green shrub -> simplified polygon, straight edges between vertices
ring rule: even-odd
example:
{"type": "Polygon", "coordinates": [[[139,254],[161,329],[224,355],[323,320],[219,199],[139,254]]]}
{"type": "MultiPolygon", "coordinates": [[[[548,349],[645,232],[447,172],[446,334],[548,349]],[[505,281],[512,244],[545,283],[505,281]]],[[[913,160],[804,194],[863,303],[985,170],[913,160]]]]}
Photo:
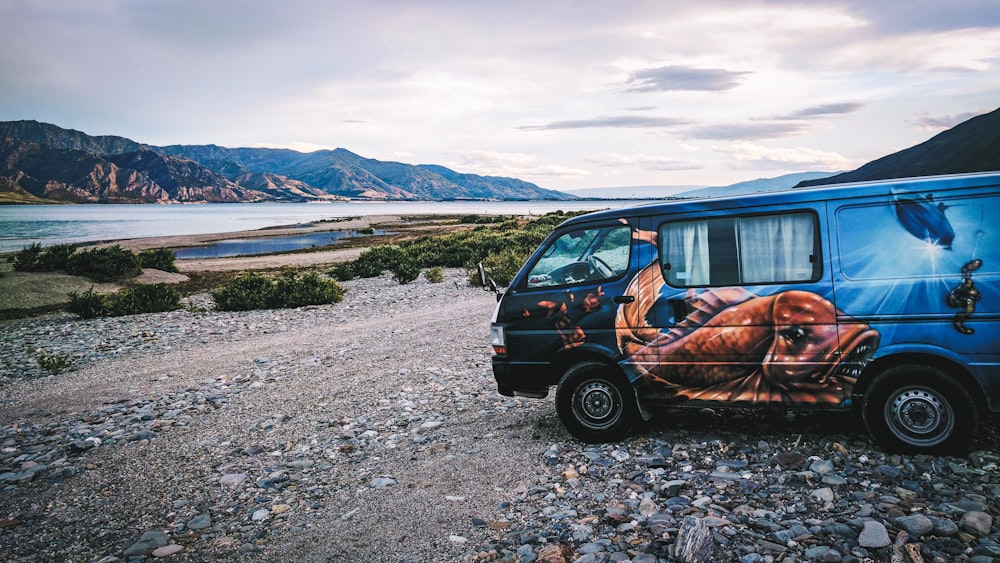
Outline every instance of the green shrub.
{"type": "Polygon", "coordinates": [[[341,302],[345,290],[336,281],[324,278],[313,272],[300,275],[292,271],[286,271],[273,280],[258,274],[247,274],[229,281],[221,288],[212,293],[218,310],[235,311],[276,308],[291,308],[309,305],[315,305],[341,302]]]}
{"type": "Polygon", "coordinates": [[[52,374],[56,375],[69,368],[73,362],[72,358],[65,354],[48,354],[44,352],[38,352],[37,362],[39,366],[52,374]]]}
{"type": "Polygon", "coordinates": [[[339,284],[330,279],[322,278],[313,271],[299,276],[293,272],[289,271],[283,273],[274,283],[273,296],[271,303],[272,307],[292,308],[310,305],[317,305],[340,302],[343,298],[344,290],[339,284]]]}
{"type": "Polygon", "coordinates": [[[75,292],[69,294],[69,311],[85,319],[100,317],[110,317],[149,313],[172,311],[180,308],[180,294],[174,289],[166,284],[140,284],[128,287],[116,293],[101,295],[96,293],[92,287],[82,294],[75,292]]]}
{"type": "Polygon", "coordinates": [[[141,268],[138,256],[131,251],[114,244],[114,246],[78,252],[72,255],[67,262],[66,271],[71,274],[85,276],[95,281],[102,282],[120,281],[141,274],[141,268]]]}
{"type": "MultiPolygon", "coordinates": [[[[507,286],[517,273],[529,255],[529,253],[508,249],[495,254],[491,254],[482,260],[483,265],[488,277],[493,279],[501,287],[507,286]]],[[[481,282],[478,271],[478,263],[474,268],[471,264],[468,270],[470,284],[479,286],[481,282]]]]}
{"type": "Polygon", "coordinates": [[[40,260],[43,250],[41,243],[33,243],[15,254],[13,258],[13,266],[16,271],[34,272],[39,271],[40,265],[40,260]]]}
{"type": "Polygon", "coordinates": [[[432,283],[442,283],[444,280],[444,269],[440,266],[435,266],[430,268],[424,272],[424,275],[427,280],[432,283]]]}
{"type": "Polygon", "coordinates": [[[357,278],[352,262],[345,262],[334,266],[327,274],[338,281],[346,281],[357,278]]]}
{"type": "Polygon", "coordinates": [[[365,250],[352,264],[353,271],[357,277],[365,278],[378,277],[398,263],[404,260],[405,256],[402,249],[398,246],[394,245],[380,245],[365,250]]]}
{"type": "Polygon", "coordinates": [[[139,261],[141,268],[148,268],[175,273],[179,271],[175,263],[176,255],[172,250],[165,248],[160,248],[143,251],[138,254],[139,261]]]}
{"type": "Polygon", "coordinates": [[[76,292],[69,293],[69,303],[68,307],[69,311],[85,319],[89,319],[108,315],[105,314],[104,301],[101,295],[95,292],[93,288],[91,288],[81,294],[76,292]]]}
{"type": "Polygon", "coordinates": [[[152,313],[172,311],[180,308],[180,295],[177,291],[166,284],[140,284],[128,287],[116,293],[104,296],[104,308],[107,316],[122,316],[146,313],[152,313]]]}
{"type": "Polygon", "coordinates": [[[258,274],[251,273],[232,279],[221,288],[213,292],[212,296],[219,310],[230,311],[238,311],[270,308],[269,301],[273,292],[271,282],[266,278],[258,274]]]}
{"type": "Polygon", "coordinates": [[[72,244],[59,244],[43,248],[38,242],[23,248],[13,256],[14,269],[18,271],[35,272],[42,272],[66,269],[68,260],[76,252],[76,246],[72,244]]]}
{"type": "Polygon", "coordinates": [[[407,258],[392,265],[390,269],[394,279],[401,284],[406,284],[415,280],[419,277],[421,269],[415,260],[407,258]]]}
{"type": "Polygon", "coordinates": [[[76,244],[58,244],[47,248],[42,257],[43,264],[47,271],[62,270],[66,269],[69,259],[73,256],[77,249],[76,244]]]}
{"type": "MultiPolygon", "coordinates": [[[[521,264],[544,239],[554,226],[579,213],[567,213],[557,211],[527,222],[510,217],[469,215],[461,218],[459,222],[479,225],[471,230],[435,236],[427,236],[393,245],[375,246],[365,251],[354,261],[339,265],[330,272],[330,276],[343,280],[359,277],[376,277],[389,270],[400,283],[407,283],[417,277],[420,268],[465,268],[474,269],[480,260],[489,265],[490,273],[498,283],[507,284],[516,273],[521,264]]],[[[478,285],[478,273],[474,283],[478,285]]]]}
{"type": "Polygon", "coordinates": [[[502,223],[510,220],[513,218],[508,215],[486,215],[473,214],[464,216],[459,219],[459,223],[466,224],[487,224],[502,223]]]}

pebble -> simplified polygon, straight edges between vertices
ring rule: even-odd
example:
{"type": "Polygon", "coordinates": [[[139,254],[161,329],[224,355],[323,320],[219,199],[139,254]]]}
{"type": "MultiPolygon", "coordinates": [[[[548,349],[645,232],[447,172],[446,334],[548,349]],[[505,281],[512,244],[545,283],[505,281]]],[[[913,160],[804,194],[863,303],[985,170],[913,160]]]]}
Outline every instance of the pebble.
{"type": "MultiPolygon", "coordinates": [[[[502,488],[503,501],[484,511],[475,493],[433,490],[437,504],[462,509],[464,526],[442,530],[431,552],[399,554],[398,560],[597,562],[738,561],[746,563],[877,560],[891,550],[916,550],[927,561],[1000,557],[1000,532],[993,526],[1000,509],[996,428],[987,427],[986,447],[963,458],[889,455],[873,447],[863,432],[842,432],[837,424],[814,425],[807,413],[790,418],[740,411],[668,412],[619,444],[584,444],[570,438],[559,425],[550,402],[505,398],[494,393],[486,340],[469,344],[468,360],[441,363],[415,353],[409,366],[391,369],[415,381],[413,385],[381,389],[366,413],[345,413],[333,408],[322,422],[298,414],[314,405],[337,405],[324,391],[240,420],[254,440],[238,441],[226,436],[176,452],[204,472],[209,498],[181,488],[161,502],[136,502],[136,515],[103,514],[99,504],[93,505],[90,542],[51,532],[52,546],[22,548],[47,520],[32,512],[31,492],[75,485],[109,449],[132,448],[199,425],[212,413],[233,408],[234,399],[246,393],[261,392],[304,370],[328,372],[364,352],[364,342],[303,357],[259,352],[247,358],[245,372],[212,374],[184,389],[109,403],[91,412],[39,411],[0,426],[0,527],[13,559],[118,561],[168,557],[213,561],[219,553],[281,561],[280,544],[313,527],[317,513],[328,512],[351,525],[371,507],[369,499],[423,486],[417,465],[433,453],[435,463],[458,464],[497,442],[529,449],[536,460],[522,483],[484,482],[482,488],[502,488]],[[464,420],[489,417],[507,411],[536,420],[535,437],[475,436],[476,445],[456,444],[464,420]],[[281,438],[287,426],[317,424],[300,443],[281,438]],[[100,534],[115,535],[115,550],[90,547],[103,545],[100,534]],[[334,494],[347,494],[350,502],[333,503],[334,494]],[[393,467],[389,458],[406,461],[393,467]]],[[[197,310],[84,321],[61,314],[4,323],[0,335],[0,388],[13,381],[72,377],[73,371],[116,358],[191,349],[207,342],[236,342],[249,333],[303,331],[332,323],[351,323],[421,299],[462,297],[476,290],[447,283],[398,286],[387,277],[349,283],[344,304],[289,310],[224,313],[211,310],[199,296],[197,310]],[[52,375],[37,367],[37,349],[73,356],[70,371],[52,375]]],[[[449,270],[450,279],[457,282],[465,273],[449,270]]]]}

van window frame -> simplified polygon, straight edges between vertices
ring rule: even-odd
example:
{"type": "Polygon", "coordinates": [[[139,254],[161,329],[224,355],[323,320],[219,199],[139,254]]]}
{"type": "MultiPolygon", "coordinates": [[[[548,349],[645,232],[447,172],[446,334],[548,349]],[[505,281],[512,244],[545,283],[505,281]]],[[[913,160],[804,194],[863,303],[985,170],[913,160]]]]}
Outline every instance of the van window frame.
{"type": "MultiPolygon", "coordinates": [[[[815,283],[823,279],[824,273],[824,266],[822,256],[821,224],[818,211],[810,208],[788,209],[778,211],[765,211],[742,213],[716,214],[701,216],[695,219],[687,218],[678,218],[661,221],[655,229],[660,243],[657,246],[657,258],[665,284],[673,288],[686,289],[724,287],[738,287],[797,284],[808,284],[815,283]],[[812,221],[813,231],[813,240],[811,258],[813,266],[812,276],[807,279],[745,282],[739,279],[734,283],[716,283],[679,285],[671,281],[670,270],[664,267],[667,263],[665,259],[666,243],[663,239],[663,228],[669,224],[706,222],[722,220],[740,221],[744,219],[763,217],[778,217],[785,215],[808,215],[812,221]]],[[[737,232],[736,261],[740,258],[737,232]]]]}
{"type": "MultiPolygon", "coordinates": [[[[628,276],[631,270],[635,251],[635,242],[632,229],[626,224],[620,221],[605,223],[590,223],[574,225],[557,231],[539,247],[533,259],[528,264],[518,285],[518,291],[543,291],[560,290],[577,287],[583,285],[597,285],[616,282],[621,280],[628,276]],[[529,286],[529,279],[533,270],[547,255],[547,250],[553,246],[562,237],[572,232],[607,229],[609,230],[602,240],[602,244],[611,234],[613,230],[627,230],[629,242],[627,246],[628,253],[625,262],[625,268],[615,276],[598,280],[585,279],[572,283],[565,283],[529,286]]],[[[590,241],[584,253],[592,253],[595,241],[590,241]]]]}
{"type": "MultiPolygon", "coordinates": [[[[831,220],[835,222],[835,237],[831,237],[830,245],[835,245],[837,260],[834,266],[837,275],[853,282],[879,283],[894,279],[905,280],[951,280],[961,271],[933,268],[927,271],[920,271],[908,273],[894,272],[887,272],[880,275],[868,275],[849,265],[845,266],[844,257],[849,249],[856,249],[860,245],[852,245],[845,241],[844,234],[854,221],[845,220],[845,215],[861,210],[893,208],[895,204],[880,197],[876,200],[848,204],[838,207],[834,212],[831,220]]],[[[932,203],[945,208],[961,205],[969,201],[980,203],[983,208],[989,207],[989,203],[982,201],[992,199],[1000,201],[1000,193],[978,192],[968,193],[964,191],[943,191],[927,190],[936,193],[932,203]]],[[[994,275],[1000,274],[995,264],[987,262],[986,267],[977,270],[977,276],[994,275]]],[[[917,197],[925,196],[927,191],[900,191],[898,195],[917,197]]]]}

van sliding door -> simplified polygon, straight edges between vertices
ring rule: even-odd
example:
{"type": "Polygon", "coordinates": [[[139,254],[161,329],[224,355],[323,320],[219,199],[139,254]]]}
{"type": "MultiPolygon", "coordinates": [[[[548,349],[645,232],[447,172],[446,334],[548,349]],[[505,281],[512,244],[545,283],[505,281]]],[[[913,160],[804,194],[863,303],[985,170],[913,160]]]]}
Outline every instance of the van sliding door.
{"type": "Polygon", "coordinates": [[[819,216],[826,211],[822,203],[812,208],[667,220],[658,223],[659,278],[651,313],[659,334],[630,356],[631,367],[642,376],[646,396],[663,400],[692,400],[734,403],[840,403],[846,398],[845,382],[837,371],[840,354],[831,288],[823,266],[819,216]]]}

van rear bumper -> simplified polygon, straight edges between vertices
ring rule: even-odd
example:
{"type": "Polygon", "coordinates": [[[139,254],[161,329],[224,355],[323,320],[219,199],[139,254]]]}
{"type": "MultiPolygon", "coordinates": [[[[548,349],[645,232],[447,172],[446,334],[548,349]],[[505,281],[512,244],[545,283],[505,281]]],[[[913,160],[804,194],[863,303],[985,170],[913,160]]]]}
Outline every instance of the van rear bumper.
{"type": "Polygon", "coordinates": [[[546,383],[549,366],[545,364],[532,365],[528,364],[516,364],[512,366],[505,356],[492,356],[492,368],[497,385],[498,393],[505,396],[520,396],[536,398],[542,398],[548,395],[548,387],[546,383]]]}

